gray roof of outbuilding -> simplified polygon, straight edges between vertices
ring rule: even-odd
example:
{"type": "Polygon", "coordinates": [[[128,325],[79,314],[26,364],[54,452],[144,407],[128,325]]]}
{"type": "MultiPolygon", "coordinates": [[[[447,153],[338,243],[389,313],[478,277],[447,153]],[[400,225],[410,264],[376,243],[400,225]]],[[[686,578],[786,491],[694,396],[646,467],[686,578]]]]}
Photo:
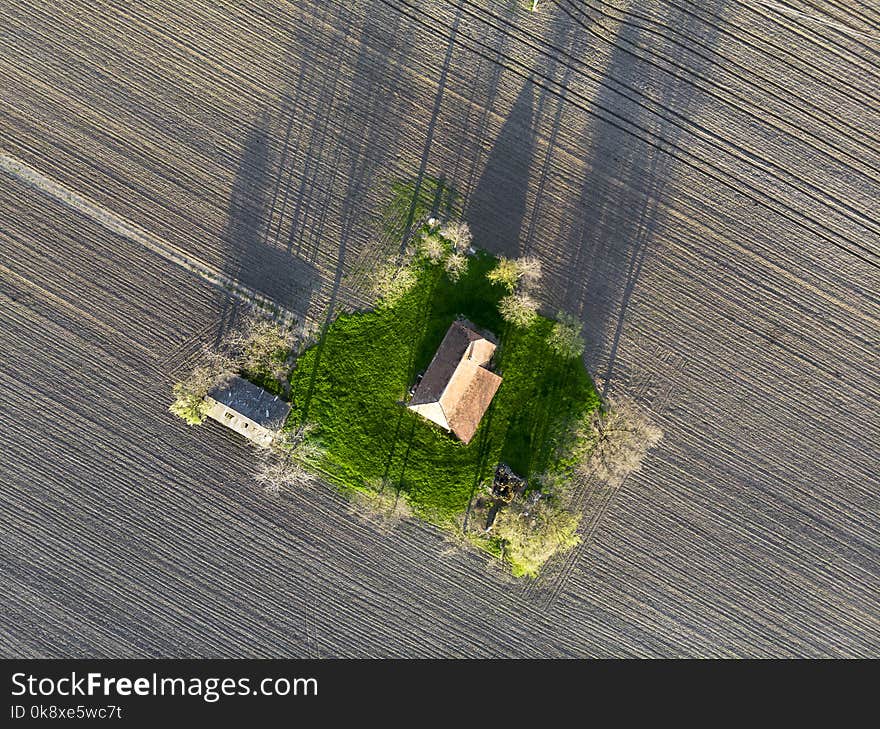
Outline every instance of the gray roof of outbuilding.
{"type": "Polygon", "coordinates": [[[239,376],[235,375],[229,378],[211,390],[208,394],[213,399],[245,417],[268,429],[275,430],[279,429],[284,423],[290,410],[290,404],[260,387],[239,376]]]}

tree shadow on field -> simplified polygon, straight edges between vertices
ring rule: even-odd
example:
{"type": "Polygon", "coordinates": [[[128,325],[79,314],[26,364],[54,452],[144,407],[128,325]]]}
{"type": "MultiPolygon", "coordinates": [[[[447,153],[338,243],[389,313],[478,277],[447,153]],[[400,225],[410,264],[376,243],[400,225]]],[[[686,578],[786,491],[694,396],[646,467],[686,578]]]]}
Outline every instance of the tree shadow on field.
{"type": "MultiPolygon", "coordinates": [[[[229,201],[227,224],[222,239],[226,252],[223,273],[263,295],[279,305],[296,313],[306,312],[317,277],[314,266],[267,241],[264,234],[268,192],[271,185],[269,165],[270,144],[268,115],[264,113],[250,125],[246,134],[229,201]]],[[[229,329],[235,326],[242,302],[230,296],[224,301],[217,334],[217,344],[229,329]]]]}
{"type": "MultiPolygon", "coordinates": [[[[493,15],[479,16],[483,23],[470,18],[477,27],[470,34],[478,34],[486,53],[470,54],[466,59],[477,66],[462,64],[461,69],[472,69],[470,87],[466,96],[467,104],[456,103],[447,105],[445,112],[457,114],[455,123],[460,131],[457,140],[455,158],[450,162],[449,177],[468,198],[474,188],[483,165],[484,143],[489,132],[494,108],[499,95],[509,45],[513,36],[508,30],[511,24],[515,26],[521,16],[522,8],[520,0],[493,3],[493,15]],[[495,22],[494,15],[500,16],[503,22],[495,22]]],[[[459,2],[459,13],[469,3],[459,2]]]]}
{"type": "Polygon", "coordinates": [[[592,39],[583,29],[569,22],[560,22],[559,18],[551,27],[548,47],[562,51],[548,54],[539,67],[539,77],[542,81],[535,107],[535,127],[541,126],[544,116],[552,114],[549,128],[541,157],[534,160],[533,168],[534,190],[534,201],[528,216],[528,228],[524,233],[521,254],[533,254],[533,242],[539,234],[539,228],[545,204],[552,207],[553,199],[545,200],[547,190],[559,173],[556,156],[560,151],[559,141],[564,113],[571,111],[572,105],[568,102],[570,82],[576,77],[576,64],[571,59],[581,59],[589,50],[592,39]]]}
{"type": "MultiPolygon", "coordinates": [[[[670,40],[645,31],[657,23],[628,12],[619,26],[601,89],[591,104],[596,113],[586,130],[591,150],[576,203],[566,249],[570,257],[564,281],[554,282],[556,290],[561,290],[563,308],[579,315],[586,323],[586,358],[591,372],[605,380],[605,393],[615,372],[616,359],[627,311],[645,262],[650,255],[664,198],[674,192],[667,184],[677,159],[657,146],[677,145],[683,136],[680,117],[692,114],[699,105],[698,90],[685,79],[704,72],[710,61],[675,39],[699,38],[702,45],[712,45],[717,33],[714,27],[700,21],[695,15],[667,6],[663,26],[678,31],[670,40]]],[[[562,0],[558,22],[588,28],[595,27],[579,5],[562,0]]],[[[705,12],[718,13],[723,2],[712,0],[705,12]]]]}
{"type": "Polygon", "coordinates": [[[290,177],[295,190],[287,210],[281,210],[278,217],[289,216],[285,225],[287,247],[309,260],[333,269],[324,309],[324,320],[329,323],[343,286],[356,287],[356,277],[350,275],[355,268],[369,271],[369,265],[361,265],[362,260],[372,261],[370,244],[375,234],[375,210],[382,204],[380,178],[397,153],[404,114],[398,108],[400,92],[405,89],[410,67],[407,58],[413,33],[404,14],[390,11],[380,0],[366,0],[341,7],[328,4],[316,25],[308,15],[296,34],[292,56],[308,68],[307,90],[299,112],[305,115],[304,104],[308,109],[308,123],[300,126],[296,159],[292,159],[290,177]],[[311,58],[317,46],[324,44],[335,49],[331,62],[311,58]]]}
{"type": "MultiPolygon", "coordinates": [[[[368,199],[378,172],[395,152],[400,116],[391,113],[398,88],[402,86],[408,69],[404,59],[408,35],[397,12],[393,19],[377,17],[378,0],[357,3],[362,13],[330,4],[314,9],[292,8],[290,44],[280,69],[288,78],[276,106],[269,106],[248,128],[232,192],[224,241],[227,252],[225,272],[296,313],[329,322],[342,288],[350,252],[369,236],[373,203],[368,199]]],[[[227,301],[219,336],[234,321],[236,305],[227,301]]]]}
{"type": "MultiPolygon", "coordinates": [[[[312,317],[320,322],[323,334],[331,323],[339,306],[360,305],[356,272],[369,273],[376,230],[376,211],[384,202],[381,176],[392,163],[400,143],[403,113],[398,106],[410,72],[407,58],[413,33],[404,14],[390,11],[380,0],[361,0],[342,6],[331,4],[299,11],[285,68],[298,69],[298,76],[287,90],[290,118],[278,126],[286,129],[268,215],[267,240],[324,273],[319,289],[312,298],[312,317]]],[[[322,335],[309,382],[305,416],[322,359],[323,341],[322,335]]]]}
{"type": "MultiPolygon", "coordinates": [[[[443,60],[441,64],[430,117],[427,127],[410,203],[403,229],[403,234],[399,242],[399,255],[403,254],[415,230],[421,222],[417,213],[420,201],[424,194],[423,185],[432,178],[427,173],[428,163],[436,129],[441,113],[454,51],[456,46],[456,39],[462,16],[462,1],[458,0],[456,11],[452,25],[449,30],[449,35],[443,60]]],[[[441,172],[438,178],[445,188],[445,175],[441,172]]]]}
{"type": "Polygon", "coordinates": [[[534,85],[531,77],[522,87],[494,142],[481,175],[468,201],[465,217],[479,245],[499,255],[517,256],[521,249],[521,233],[526,214],[529,174],[535,144],[534,111],[534,85]]]}

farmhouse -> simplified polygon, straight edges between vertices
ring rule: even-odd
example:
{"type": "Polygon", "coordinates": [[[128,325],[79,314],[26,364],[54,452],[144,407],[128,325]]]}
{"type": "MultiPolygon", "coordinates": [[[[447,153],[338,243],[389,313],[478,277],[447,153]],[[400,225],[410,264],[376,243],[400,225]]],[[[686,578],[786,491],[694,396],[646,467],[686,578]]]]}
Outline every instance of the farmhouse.
{"type": "Polygon", "coordinates": [[[487,333],[480,333],[472,323],[466,320],[460,320],[452,323],[424,375],[416,388],[408,407],[456,436],[466,444],[471,440],[502,381],[500,376],[490,371],[487,367],[497,346],[487,333]]]}
{"type": "Polygon", "coordinates": [[[290,410],[288,403],[258,386],[238,376],[232,376],[213,388],[206,397],[209,408],[206,415],[243,435],[259,445],[266,447],[284,423],[290,410]]]}

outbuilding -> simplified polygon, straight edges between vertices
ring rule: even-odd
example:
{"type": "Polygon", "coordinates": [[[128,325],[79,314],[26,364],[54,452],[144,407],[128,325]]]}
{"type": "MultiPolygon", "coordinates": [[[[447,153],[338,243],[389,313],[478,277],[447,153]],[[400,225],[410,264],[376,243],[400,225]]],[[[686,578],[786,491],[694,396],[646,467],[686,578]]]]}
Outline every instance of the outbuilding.
{"type": "Polygon", "coordinates": [[[290,411],[290,404],[253,383],[237,375],[226,378],[207,393],[206,400],[209,406],[207,416],[243,435],[260,446],[268,447],[277,433],[283,425],[290,411]]]}

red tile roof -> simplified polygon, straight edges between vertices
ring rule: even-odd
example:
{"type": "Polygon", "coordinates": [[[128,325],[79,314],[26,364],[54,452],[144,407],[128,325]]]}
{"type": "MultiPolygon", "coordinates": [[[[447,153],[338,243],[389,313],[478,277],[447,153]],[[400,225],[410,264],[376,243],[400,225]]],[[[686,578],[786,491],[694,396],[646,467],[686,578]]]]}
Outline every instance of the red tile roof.
{"type": "Polygon", "coordinates": [[[486,368],[496,346],[489,335],[481,333],[468,321],[463,320],[452,323],[413,396],[410,405],[424,416],[443,427],[448,427],[463,443],[468,443],[473,437],[501,382],[502,378],[486,368]],[[438,403],[443,416],[430,417],[429,412],[438,412],[434,409],[416,407],[438,403]]]}

